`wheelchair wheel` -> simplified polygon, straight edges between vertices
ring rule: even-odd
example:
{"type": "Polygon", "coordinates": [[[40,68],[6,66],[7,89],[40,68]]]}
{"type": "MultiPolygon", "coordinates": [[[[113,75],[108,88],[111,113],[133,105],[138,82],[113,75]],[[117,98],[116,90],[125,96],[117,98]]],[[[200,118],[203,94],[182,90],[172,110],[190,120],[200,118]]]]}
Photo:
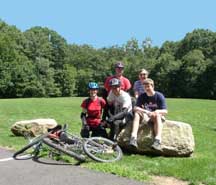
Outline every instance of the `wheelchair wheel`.
{"type": "Polygon", "coordinates": [[[105,138],[99,137],[90,137],[92,138],[88,138],[84,143],[83,148],[86,154],[92,159],[99,162],[105,162],[105,163],[118,161],[119,160],[121,159],[123,154],[121,149],[117,144],[110,140],[105,138]]]}

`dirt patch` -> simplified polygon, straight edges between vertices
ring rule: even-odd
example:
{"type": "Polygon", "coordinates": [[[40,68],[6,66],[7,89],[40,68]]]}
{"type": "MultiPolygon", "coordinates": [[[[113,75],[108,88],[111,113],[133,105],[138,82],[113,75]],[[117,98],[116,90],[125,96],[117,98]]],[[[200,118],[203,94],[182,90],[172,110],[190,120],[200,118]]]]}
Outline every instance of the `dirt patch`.
{"type": "Polygon", "coordinates": [[[186,181],[184,181],[174,178],[174,177],[158,176],[151,176],[151,181],[152,185],[188,185],[190,184],[186,181]]]}

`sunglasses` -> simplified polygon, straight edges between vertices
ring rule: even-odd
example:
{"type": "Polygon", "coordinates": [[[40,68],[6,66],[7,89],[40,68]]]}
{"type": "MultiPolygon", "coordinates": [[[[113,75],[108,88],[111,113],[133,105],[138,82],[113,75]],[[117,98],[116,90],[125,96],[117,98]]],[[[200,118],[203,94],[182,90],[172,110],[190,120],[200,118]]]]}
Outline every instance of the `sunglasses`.
{"type": "Polygon", "coordinates": [[[121,87],[119,86],[113,86],[111,87],[115,89],[121,87]]]}
{"type": "Polygon", "coordinates": [[[145,73],[142,73],[138,75],[143,76],[148,75],[145,73]]]}

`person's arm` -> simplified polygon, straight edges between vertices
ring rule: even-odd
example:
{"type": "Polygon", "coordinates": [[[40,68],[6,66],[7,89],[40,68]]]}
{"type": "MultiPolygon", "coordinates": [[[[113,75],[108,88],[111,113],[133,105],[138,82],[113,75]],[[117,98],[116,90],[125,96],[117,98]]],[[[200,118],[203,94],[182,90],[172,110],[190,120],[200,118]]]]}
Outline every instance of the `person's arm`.
{"type": "Polygon", "coordinates": [[[136,100],[138,98],[138,94],[137,81],[135,81],[133,85],[134,98],[135,96],[136,100]]]}
{"type": "Polygon", "coordinates": [[[158,107],[159,105],[158,109],[157,109],[153,112],[158,113],[163,116],[167,114],[168,112],[165,99],[164,95],[161,93],[159,93],[158,98],[158,107]]]}
{"type": "Polygon", "coordinates": [[[167,109],[159,109],[155,110],[155,112],[160,114],[164,116],[165,115],[168,113],[167,109]]]}
{"type": "Polygon", "coordinates": [[[105,98],[104,100],[102,97],[100,101],[102,110],[101,109],[102,113],[102,122],[101,120],[102,123],[105,122],[106,118],[108,114],[108,105],[106,101],[105,102],[105,98]]]}
{"type": "Polygon", "coordinates": [[[124,118],[127,114],[128,113],[128,109],[127,108],[123,108],[123,110],[117,114],[116,114],[108,119],[107,121],[110,123],[115,121],[116,120],[120,120],[124,118]]]}
{"type": "Polygon", "coordinates": [[[80,116],[82,123],[83,126],[87,125],[86,116],[87,110],[83,108],[81,113],[80,116]]]}
{"type": "Polygon", "coordinates": [[[139,95],[138,92],[139,91],[134,91],[134,97],[137,99],[139,95]]]}
{"type": "Polygon", "coordinates": [[[138,111],[143,112],[147,114],[151,112],[147,110],[138,106],[135,106],[134,109],[134,111],[138,111]]]}

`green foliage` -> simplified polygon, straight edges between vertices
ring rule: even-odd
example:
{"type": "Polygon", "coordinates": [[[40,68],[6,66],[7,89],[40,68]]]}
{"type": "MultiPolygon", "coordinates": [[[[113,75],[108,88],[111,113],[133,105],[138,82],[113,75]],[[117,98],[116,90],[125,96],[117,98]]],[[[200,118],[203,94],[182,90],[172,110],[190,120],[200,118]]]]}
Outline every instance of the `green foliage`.
{"type": "Polygon", "coordinates": [[[72,96],[76,95],[83,96],[87,96],[86,84],[90,81],[95,81],[103,86],[106,77],[114,73],[113,64],[120,59],[125,63],[124,75],[130,80],[132,84],[138,79],[138,70],[145,67],[150,73],[150,77],[154,79],[157,89],[161,91],[168,97],[210,98],[215,99],[216,90],[215,83],[216,39],[216,33],[209,30],[200,29],[196,29],[192,32],[187,34],[182,40],[177,42],[167,41],[160,47],[152,47],[152,39],[148,37],[143,40],[141,44],[133,37],[121,46],[117,45],[96,49],[91,46],[86,44],[82,45],[71,44],[67,44],[66,40],[56,32],[45,27],[33,27],[23,32],[19,31],[15,26],[11,26],[0,20],[0,97],[4,98],[27,97],[59,97],[72,96]]]}
{"type": "Polygon", "coordinates": [[[67,64],[66,63],[63,67],[63,68],[61,71],[60,69],[55,71],[55,80],[58,85],[57,85],[62,93],[62,95],[60,95],[64,97],[68,96],[72,96],[74,95],[76,82],[77,72],[75,68],[74,67],[67,64]]]}

